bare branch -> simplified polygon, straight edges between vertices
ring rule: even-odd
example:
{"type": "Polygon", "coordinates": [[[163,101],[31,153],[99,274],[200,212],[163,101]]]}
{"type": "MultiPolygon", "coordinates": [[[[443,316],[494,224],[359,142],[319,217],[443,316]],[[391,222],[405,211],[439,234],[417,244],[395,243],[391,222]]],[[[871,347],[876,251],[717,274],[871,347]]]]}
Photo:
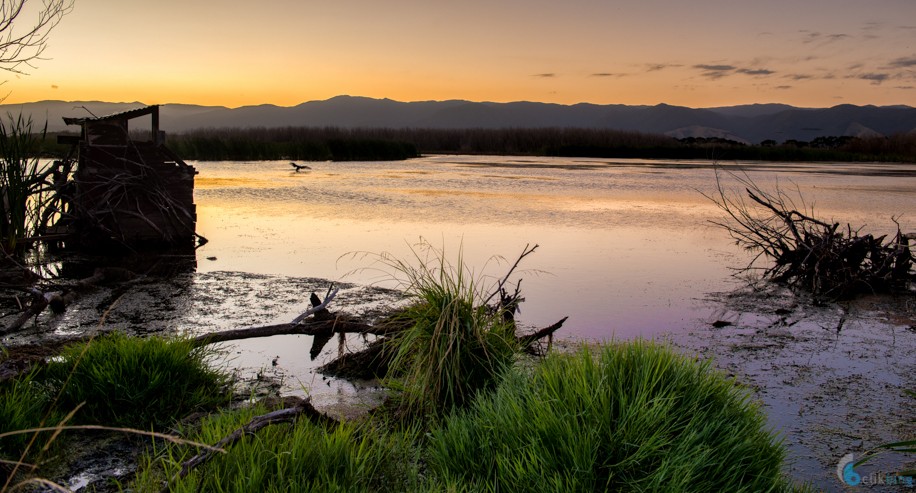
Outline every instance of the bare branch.
{"type": "Polygon", "coordinates": [[[25,67],[34,68],[34,62],[43,59],[42,55],[46,48],[50,32],[57,26],[65,15],[73,10],[73,0],[43,0],[42,6],[37,6],[36,0],[14,0],[0,2],[0,69],[17,74],[26,74],[25,67]],[[27,27],[22,27],[23,15],[34,15],[27,27]]]}

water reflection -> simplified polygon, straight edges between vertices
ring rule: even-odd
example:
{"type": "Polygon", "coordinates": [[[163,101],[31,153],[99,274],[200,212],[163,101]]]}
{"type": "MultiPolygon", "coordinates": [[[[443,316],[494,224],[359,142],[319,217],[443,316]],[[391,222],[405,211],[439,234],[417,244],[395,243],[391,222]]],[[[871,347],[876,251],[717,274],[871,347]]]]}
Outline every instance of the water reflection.
{"type": "MultiPolygon", "coordinates": [[[[749,257],[735,247],[725,232],[709,223],[722,215],[702,194],[715,192],[714,170],[709,162],[677,162],[457,156],[433,156],[410,161],[389,163],[311,163],[312,172],[292,173],[285,162],[253,162],[195,163],[200,172],[196,194],[199,232],[211,240],[199,255],[218,259],[200,264],[200,271],[233,270],[255,273],[340,279],[360,284],[386,282],[364,270],[358,258],[340,256],[353,251],[388,252],[406,259],[420,237],[453,253],[463,244],[465,261],[483,275],[498,276],[506,267],[491,260],[493,256],[515,257],[528,242],[542,247],[522,265],[548,274],[522,273],[527,301],[522,306],[522,322],[543,327],[568,314],[566,334],[591,339],[657,335],[709,317],[704,294],[730,288],[732,269],[745,265],[749,257]]],[[[725,167],[747,173],[762,186],[799,190],[820,215],[886,232],[894,228],[891,216],[913,210],[916,205],[916,170],[910,165],[739,163],[725,167]]],[[[916,230],[911,218],[903,217],[903,226],[916,230]]]]}

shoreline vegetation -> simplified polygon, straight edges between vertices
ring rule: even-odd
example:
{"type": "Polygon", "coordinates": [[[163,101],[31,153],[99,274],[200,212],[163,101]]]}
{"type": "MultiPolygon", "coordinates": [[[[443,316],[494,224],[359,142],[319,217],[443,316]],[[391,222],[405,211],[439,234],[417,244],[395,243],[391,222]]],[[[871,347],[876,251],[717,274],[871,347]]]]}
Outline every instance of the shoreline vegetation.
{"type": "MultiPolygon", "coordinates": [[[[68,481],[74,472],[46,469],[86,445],[75,438],[112,429],[131,434],[137,472],[93,483],[96,492],[127,488],[133,491],[272,491],[291,487],[296,491],[494,491],[508,488],[517,491],[671,490],[675,491],[808,491],[781,473],[787,450],[776,433],[767,429],[764,411],[742,384],[696,358],[677,354],[671,347],[641,340],[587,346],[572,354],[549,353],[544,359],[531,360],[518,340],[513,316],[522,300],[519,281],[512,292],[507,279],[521,260],[535,249],[527,247],[502,280],[477,279],[459,254],[453,265],[443,251],[428,246],[405,262],[383,254],[374,259],[373,268],[389,269],[408,297],[407,305],[381,324],[393,334],[383,340],[384,352],[392,358],[389,370],[377,375],[390,394],[387,402],[361,419],[341,421],[314,411],[308,400],[257,402],[238,408],[238,400],[251,401],[242,392],[229,404],[231,378],[224,369],[214,371],[207,362],[209,351],[190,339],[166,337],[133,338],[114,333],[70,346],[61,354],[0,385],[0,468],[1,492],[31,482],[68,481]],[[158,433],[152,443],[141,436],[158,433]]],[[[330,294],[302,316],[339,318],[325,310],[330,294]]]]}
{"type": "MultiPolygon", "coordinates": [[[[817,138],[809,142],[790,140],[781,143],[771,140],[750,144],[719,138],[690,137],[678,139],[664,135],[602,129],[568,128],[525,129],[521,128],[491,129],[375,128],[295,127],[259,128],[211,128],[167,135],[168,146],[179,155],[188,160],[261,160],[338,161],[404,160],[426,154],[470,154],[608,158],[682,159],[837,162],[916,162],[916,133],[866,137],[833,136],[817,138]]],[[[57,143],[57,134],[49,133],[44,143],[45,154],[57,157],[65,156],[70,149],[57,143]]]]}
{"type": "MultiPolygon", "coordinates": [[[[135,338],[113,333],[74,345],[0,383],[0,492],[72,478],[74,470],[58,461],[86,447],[73,439],[69,430],[82,429],[77,435],[115,429],[135,435],[129,447],[140,467],[118,479],[100,477],[99,492],[126,487],[136,491],[198,491],[222,488],[231,491],[270,491],[293,483],[297,491],[404,489],[426,491],[593,491],[597,490],[740,491],[807,491],[782,473],[787,448],[766,425],[765,415],[749,389],[696,357],[679,355],[666,346],[639,340],[585,347],[576,354],[552,354],[534,362],[523,355],[535,339],[551,336],[566,320],[530,335],[517,335],[514,316],[521,301],[520,279],[512,292],[507,281],[519,262],[538,247],[526,247],[504,278],[495,283],[475,278],[460,254],[452,265],[443,252],[427,245],[406,262],[380,253],[373,265],[397,280],[410,302],[375,328],[382,331],[377,357],[387,369],[374,374],[390,395],[387,402],[360,420],[341,422],[313,410],[308,399],[278,410],[262,401],[244,410],[233,409],[231,375],[209,366],[210,339],[135,338]],[[196,452],[222,446],[221,454],[196,452]],[[152,445],[139,436],[157,434],[152,445]]],[[[434,145],[454,145],[468,152],[495,152],[488,144],[517,155],[538,142],[566,152],[662,148],[666,137],[627,133],[585,132],[594,141],[569,139],[533,131],[412,131],[413,138],[428,137],[423,145],[402,142],[395,131],[347,131],[336,129],[293,130],[271,141],[271,133],[204,134],[201,140],[174,143],[222,153],[264,152],[316,149],[336,159],[382,159],[434,145]],[[464,147],[470,138],[479,147],[464,147]]],[[[796,238],[818,235],[796,223],[811,218],[781,206],[780,198],[759,193],[756,202],[784,220],[796,238]]],[[[313,293],[311,310],[293,320],[346,321],[326,309],[331,290],[323,302],[313,293]]],[[[912,279],[908,246],[900,233],[891,248],[907,255],[899,264],[907,281],[912,279]]],[[[849,269],[873,264],[877,253],[851,262],[846,248],[841,256],[849,269]]],[[[693,139],[685,149],[720,152],[719,144],[693,139]]],[[[837,243],[836,227],[816,222],[828,228],[827,241],[837,243]]],[[[903,138],[891,148],[907,150],[914,138],[903,138]]],[[[865,144],[848,139],[836,142],[836,149],[865,144]]],[[[757,217],[738,210],[731,219],[757,217]]],[[[339,330],[332,328],[321,344],[328,343],[339,330]]],[[[796,246],[800,250],[812,247],[807,238],[796,246]]],[[[745,238],[740,228],[728,231],[745,238]]],[[[766,250],[765,242],[749,245],[766,250]]],[[[0,347],[0,363],[8,357],[0,347]]],[[[233,403],[253,399],[243,395],[233,403]]]]}

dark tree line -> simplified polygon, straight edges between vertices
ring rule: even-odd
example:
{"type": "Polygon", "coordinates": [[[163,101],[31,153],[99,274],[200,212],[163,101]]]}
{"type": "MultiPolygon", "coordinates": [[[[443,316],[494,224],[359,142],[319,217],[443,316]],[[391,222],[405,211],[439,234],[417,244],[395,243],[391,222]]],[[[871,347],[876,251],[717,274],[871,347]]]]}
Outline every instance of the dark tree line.
{"type": "MultiPolygon", "coordinates": [[[[861,161],[916,162],[916,134],[868,137],[831,136],[819,137],[809,142],[790,140],[780,143],[770,140],[754,145],[721,138],[693,137],[678,139],[664,135],[602,129],[569,128],[505,129],[356,128],[318,127],[241,128],[203,129],[168,135],[168,145],[186,160],[272,160],[283,159],[313,161],[336,160],[399,160],[435,153],[458,154],[529,155],[570,157],[692,159],[717,161],[732,160],[803,161],[861,161]]],[[[48,154],[65,154],[66,150],[49,140],[46,147],[48,154]]]]}

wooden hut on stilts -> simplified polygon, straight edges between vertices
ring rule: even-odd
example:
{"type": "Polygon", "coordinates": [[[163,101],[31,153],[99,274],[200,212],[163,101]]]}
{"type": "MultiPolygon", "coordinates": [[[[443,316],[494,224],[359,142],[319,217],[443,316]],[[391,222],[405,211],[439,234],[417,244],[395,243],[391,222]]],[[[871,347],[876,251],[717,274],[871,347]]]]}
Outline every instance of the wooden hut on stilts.
{"type": "Polygon", "coordinates": [[[159,106],[155,105],[101,117],[81,118],[64,118],[65,124],[82,126],[80,136],[63,137],[60,141],[71,143],[78,148],[78,159],[74,179],[75,186],[71,202],[72,222],[69,226],[76,235],[78,244],[83,247],[115,246],[120,245],[135,249],[171,247],[193,247],[196,239],[196,208],[193,199],[195,168],[186,163],[165,146],[165,133],[159,130],[159,106]],[[131,129],[130,122],[143,117],[149,117],[149,131],[131,129]]]}

